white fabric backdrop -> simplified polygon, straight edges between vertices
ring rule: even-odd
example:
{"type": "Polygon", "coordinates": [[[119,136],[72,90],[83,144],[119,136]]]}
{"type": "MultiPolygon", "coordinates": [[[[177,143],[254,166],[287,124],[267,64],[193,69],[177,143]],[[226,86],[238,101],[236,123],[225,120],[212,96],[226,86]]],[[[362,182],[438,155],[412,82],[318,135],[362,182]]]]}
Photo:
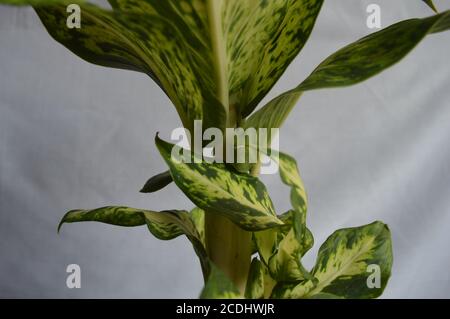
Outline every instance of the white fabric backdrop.
{"type": "MultiPolygon", "coordinates": [[[[67,210],[117,204],[154,209],[191,208],[192,204],[172,185],[155,195],[144,195],[137,192],[149,176],[166,169],[153,144],[154,132],[161,131],[166,136],[174,128],[180,125],[173,107],[161,91],[144,75],[90,65],[73,55],[48,36],[32,10],[0,7],[0,297],[197,297],[202,285],[200,269],[191,247],[184,238],[164,243],[152,237],[144,227],[128,229],[94,223],[65,226],[60,235],[55,234],[57,223],[67,210]],[[71,263],[80,264],[82,272],[82,288],[69,290],[66,286],[66,266],[71,263]]],[[[306,263],[312,265],[319,246],[334,229],[365,224],[377,219],[388,223],[393,234],[394,262],[392,277],[384,294],[386,298],[450,297],[450,142],[450,68],[448,62],[450,47],[450,33],[431,36],[400,64],[365,83],[351,88],[316,91],[305,94],[281,132],[281,148],[288,151],[298,159],[310,198],[309,224],[315,236],[316,246],[308,253],[306,263]]],[[[270,97],[296,85],[325,57],[344,45],[370,32],[365,25],[367,4],[375,2],[381,5],[383,26],[405,19],[430,15],[431,11],[418,0],[334,1],[326,1],[310,41],[271,93],[270,97]]],[[[277,208],[282,211],[288,208],[288,191],[274,176],[266,179],[277,208]]],[[[435,1],[440,9],[450,9],[448,0],[435,1]]]]}

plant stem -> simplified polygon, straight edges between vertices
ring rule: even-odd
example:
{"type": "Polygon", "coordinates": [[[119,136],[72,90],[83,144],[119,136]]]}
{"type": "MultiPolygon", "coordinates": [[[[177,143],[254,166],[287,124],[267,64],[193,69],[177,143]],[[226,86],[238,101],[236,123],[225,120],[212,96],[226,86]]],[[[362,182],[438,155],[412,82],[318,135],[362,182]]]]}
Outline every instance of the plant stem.
{"type": "Polygon", "coordinates": [[[251,241],[252,233],[241,229],[228,219],[215,212],[206,212],[205,219],[205,227],[206,247],[208,255],[212,262],[228,276],[233,281],[235,285],[240,291],[243,296],[246,284],[251,261],[251,241]]]}

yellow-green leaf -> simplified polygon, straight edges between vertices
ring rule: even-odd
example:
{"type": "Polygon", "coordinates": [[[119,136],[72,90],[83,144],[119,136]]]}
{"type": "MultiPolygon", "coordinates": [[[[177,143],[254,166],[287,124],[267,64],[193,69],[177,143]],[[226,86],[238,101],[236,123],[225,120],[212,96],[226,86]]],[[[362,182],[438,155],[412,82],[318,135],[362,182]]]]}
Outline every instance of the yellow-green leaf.
{"type": "Polygon", "coordinates": [[[226,14],[229,18],[228,29],[228,47],[230,100],[232,104],[236,101],[243,117],[250,114],[273,86],[291,62],[302,49],[309,37],[321,8],[323,0],[237,0],[225,1],[226,14]]]}
{"type": "Polygon", "coordinates": [[[403,21],[390,26],[378,32],[373,33],[341,49],[324,60],[299,86],[280,95],[269,102],[259,110],[250,116],[245,123],[245,127],[264,127],[268,129],[281,127],[283,123],[303,92],[316,89],[347,86],[359,83],[373,76],[394,65],[407,55],[414,47],[423,40],[426,35],[444,31],[450,29],[450,10],[440,14],[421,19],[412,19],[403,21]]]}
{"type": "Polygon", "coordinates": [[[148,74],[162,87],[176,107],[184,125],[192,130],[194,120],[204,120],[206,126],[224,127],[228,113],[249,115],[279,78],[307,41],[318,16],[323,0],[165,0],[109,0],[113,12],[88,4],[82,4],[82,29],[69,29],[65,26],[67,14],[64,0],[0,0],[0,3],[34,5],[42,21],[51,35],[73,52],[87,61],[101,65],[135,70],[148,74]]]}
{"type": "Polygon", "coordinates": [[[190,163],[188,163],[172,157],[172,151],[176,154],[182,153],[181,149],[178,145],[174,145],[163,141],[156,136],[156,144],[163,158],[169,166],[173,179],[177,186],[199,207],[207,211],[216,212],[222,214],[244,229],[252,231],[261,230],[277,226],[283,224],[276,216],[272,202],[264,185],[258,178],[247,175],[234,173],[228,170],[224,164],[202,162],[197,164],[192,154],[190,158],[190,163]]]}
{"type": "Polygon", "coordinates": [[[297,285],[290,284],[283,287],[277,287],[277,296],[288,298],[312,298],[320,294],[329,294],[344,298],[375,298],[381,295],[390,276],[393,259],[390,233],[388,227],[380,222],[375,222],[365,226],[338,230],[331,235],[320,248],[316,264],[311,273],[316,278],[317,282],[305,281],[297,285]]]}
{"type": "Polygon", "coordinates": [[[169,240],[177,237],[183,234],[190,240],[199,259],[205,276],[209,273],[209,266],[205,249],[200,235],[190,217],[190,214],[185,211],[177,211],[175,210],[159,212],[120,206],[115,207],[111,206],[90,210],[73,210],[67,213],[62,219],[58,228],[58,232],[64,223],[70,223],[91,221],[100,222],[113,225],[130,227],[146,225],[151,233],[156,237],[163,240],[169,240]]]}
{"type": "Polygon", "coordinates": [[[206,247],[205,242],[205,212],[201,209],[197,207],[196,207],[190,211],[190,217],[196,229],[200,239],[204,246],[206,247]]]}
{"type": "Polygon", "coordinates": [[[292,229],[281,241],[275,254],[269,259],[269,268],[271,276],[278,281],[293,281],[297,280],[310,279],[312,278],[308,272],[303,266],[300,260],[301,256],[300,251],[299,244],[292,229]]]}
{"type": "Polygon", "coordinates": [[[254,233],[254,239],[261,258],[268,267],[273,277],[280,281],[293,280],[300,280],[310,276],[301,264],[300,259],[313,245],[313,238],[311,233],[306,227],[307,198],[303,182],[300,176],[295,159],[285,153],[272,151],[271,152],[273,159],[277,160],[279,165],[279,172],[283,183],[291,187],[291,193],[290,198],[293,209],[283,216],[286,226],[276,228],[260,232],[254,233]]]}
{"type": "Polygon", "coordinates": [[[290,197],[292,206],[292,208],[298,211],[302,214],[306,214],[308,202],[304,184],[300,176],[300,175],[296,160],[291,156],[285,153],[281,152],[276,153],[273,149],[270,154],[274,160],[278,161],[279,167],[279,171],[280,177],[283,183],[291,188],[291,193],[290,197]]]}
{"type": "Polygon", "coordinates": [[[254,233],[254,240],[261,259],[268,268],[271,277],[278,281],[295,281],[312,278],[308,271],[304,268],[300,260],[304,253],[312,247],[313,243],[313,238],[311,232],[304,226],[304,219],[299,211],[291,210],[288,217],[284,217],[285,225],[267,230],[254,233]]]}
{"type": "Polygon", "coordinates": [[[260,299],[264,298],[264,290],[265,286],[264,281],[264,277],[265,273],[264,266],[257,258],[254,258],[251,264],[247,281],[245,292],[245,297],[248,299],[260,299]]]}

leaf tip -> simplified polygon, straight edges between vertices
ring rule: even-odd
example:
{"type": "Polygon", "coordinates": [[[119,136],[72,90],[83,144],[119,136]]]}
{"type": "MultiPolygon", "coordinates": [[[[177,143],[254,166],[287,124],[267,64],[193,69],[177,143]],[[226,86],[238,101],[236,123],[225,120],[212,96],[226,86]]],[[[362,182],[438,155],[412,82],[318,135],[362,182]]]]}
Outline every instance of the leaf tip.
{"type": "Polygon", "coordinates": [[[160,133],[158,130],[155,135],[155,141],[156,143],[159,139],[160,141],[159,134],[160,133]]]}
{"type": "Polygon", "coordinates": [[[70,211],[66,213],[62,218],[58,225],[57,230],[57,234],[60,234],[61,229],[64,223],[66,223],[67,219],[67,217],[74,211],[70,211]]]}
{"type": "Polygon", "coordinates": [[[62,227],[64,223],[64,217],[59,223],[57,229],[57,233],[59,236],[62,227]]]}
{"type": "Polygon", "coordinates": [[[437,9],[432,0],[423,0],[435,13],[439,13],[437,9]]]}

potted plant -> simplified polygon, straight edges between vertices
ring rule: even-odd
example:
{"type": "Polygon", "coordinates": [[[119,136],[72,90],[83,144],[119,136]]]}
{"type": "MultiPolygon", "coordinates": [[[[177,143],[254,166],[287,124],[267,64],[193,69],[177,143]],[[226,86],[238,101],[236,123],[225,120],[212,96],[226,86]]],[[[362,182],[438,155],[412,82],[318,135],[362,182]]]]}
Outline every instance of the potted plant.
{"type": "MultiPolygon", "coordinates": [[[[389,227],[378,221],[363,226],[336,230],[321,246],[314,269],[306,269],[300,260],[313,244],[313,235],[306,226],[307,196],[294,158],[285,153],[270,149],[271,129],[280,128],[304,91],[336,87],[343,87],[362,82],[397,63],[428,35],[450,29],[450,11],[435,14],[427,18],[405,20],[369,35],[337,51],[326,59],[296,87],[278,96],[259,108],[262,100],[308,41],[324,0],[109,0],[112,10],[102,8],[85,1],[47,0],[0,0],[3,4],[32,5],[51,36],[81,58],[97,65],[132,70],[147,74],[157,83],[173,103],[188,134],[192,152],[162,140],[156,135],[156,146],[169,169],[149,179],[141,192],[156,192],[173,182],[195,205],[195,209],[158,211],[122,207],[106,207],[90,210],[72,210],[63,217],[60,224],[87,221],[94,221],[123,226],[146,225],[151,233],[159,239],[168,240],[183,235],[191,242],[200,262],[205,282],[201,298],[375,298],[381,295],[389,279],[393,260],[389,227]],[[290,187],[291,210],[284,213],[276,212],[266,188],[258,177],[263,153],[277,161],[282,182],[290,187]],[[211,158],[203,158],[203,148],[209,146],[205,140],[196,145],[194,135],[197,121],[201,121],[200,136],[212,129],[225,140],[214,151],[211,158]],[[236,136],[255,131],[258,143],[234,144],[236,136]],[[243,150],[244,161],[236,161],[237,149],[243,150]],[[256,150],[256,161],[249,161],[251,152],[256,150]],[[259,140],[266,140],[266,147],[259,147],[259,140]],[[232,156],[224,156],[231,148],[232,156]],[[268,129],[263,135],[259,129],[268,129]],[[181,159],[173,154],[182,154],[181,159]]],[[[435,10],[432,1],[422,1],[435,10]]]]}

